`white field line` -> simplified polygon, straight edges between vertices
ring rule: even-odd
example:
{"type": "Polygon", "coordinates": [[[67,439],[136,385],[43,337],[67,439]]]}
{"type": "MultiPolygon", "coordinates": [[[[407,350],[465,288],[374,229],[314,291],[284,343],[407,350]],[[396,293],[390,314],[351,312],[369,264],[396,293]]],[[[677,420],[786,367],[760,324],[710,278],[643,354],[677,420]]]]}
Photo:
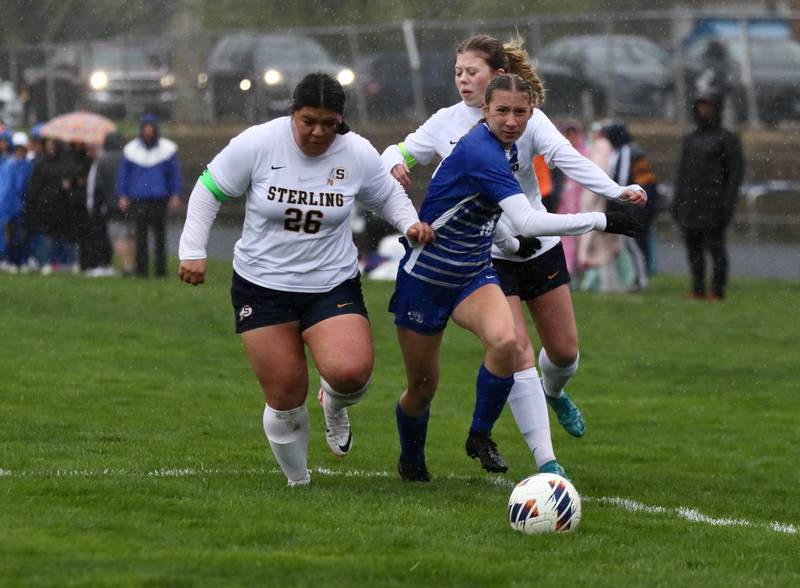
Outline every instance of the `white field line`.
{"type": "MultiPolygon", "coordinates": [[[[36,478],[47,477],[82,478],[105,477],[162,478],[177,478],[206,476],[281,475],[280,469],[257,468],[241,470],[206,468],[201,465],[199,468],[161,468],[145,472],[111,468],[99,469],[62,469],[35,471],[14,471],[0,468],[0,478],[36,478]]],[[[705,524],[717,527],[741,527],[767,529],[778,533],[793,535],[800,533],[800,528],[796,525],[774,521],[767,524],[755,522],[746,519],[716,518],[704,514],[696,509],[685,507],[666,507],[655,505],[650,505],[631,499],[619,497],[593,497],[582,495],[581,499],[585,502],[593,502],[604,505],[610,505],[631,512],[675,516],[691,522],[705,524]]],[[[395,475],[387,471],[341,470],[320,467],[312,468],[312,473],[323,476],[354,478],[389,478],[395,475]]],[[[515,485],[515,481],[500,477],[479,477],[450,474],[436,477],[446,479],[468,481],[482,480],[498,486],[511,488],[515,485]]]]}

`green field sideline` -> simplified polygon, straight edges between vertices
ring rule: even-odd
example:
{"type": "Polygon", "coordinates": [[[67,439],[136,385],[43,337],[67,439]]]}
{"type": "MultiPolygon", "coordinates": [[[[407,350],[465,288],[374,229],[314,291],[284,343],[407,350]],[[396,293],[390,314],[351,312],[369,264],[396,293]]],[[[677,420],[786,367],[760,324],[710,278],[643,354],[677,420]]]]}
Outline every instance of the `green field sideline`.
{"type": "Polygon", "coordinates": [[[312,486],[289,490],[271,455],[261,427],[263,399],[235,335],[228,294],[230,269],[220,262],[211,266],[208,285],[192,288],[173,280],[87,279],[76,276],[0,276],[0,586],[552,586],[800,586],[800,430],[798,284],[778,281],[734,280],[724,304],[687,301],[685,278],[656,278],[649,292],[633,295],[574,295],[581,340],[581,368],[569,391],[586,415],[587,436],[573,440],[554,423],[555,451],[584,498],[582,523],[576,534],[532,537],[513,533],[506,520],[506,502],[514,482],[532,473],[534,464],[507,410],[493,434],[511,467],[506,476],[487,475],[463,452],[482,349],[474,338],[451,325],[442,348],[442,384],[432,409],[427,455],[434,482],[422,486],[401,483],[395,472],[398,450],[393,407],[404,386],[402,365],[386,304],[393,284],[365,282],[376,347],[376,368],[370,393],[351,412],[355,448],[344,461],[331,456],[325,444],[322,410],[310,395],[312,486]]]}

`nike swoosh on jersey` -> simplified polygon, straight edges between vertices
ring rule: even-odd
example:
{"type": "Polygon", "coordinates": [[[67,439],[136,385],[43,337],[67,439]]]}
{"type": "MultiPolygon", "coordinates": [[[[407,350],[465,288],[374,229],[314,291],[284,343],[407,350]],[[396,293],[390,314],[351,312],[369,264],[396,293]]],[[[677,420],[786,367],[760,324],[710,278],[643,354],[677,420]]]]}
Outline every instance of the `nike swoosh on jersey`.
{"type": "Polygon", "coordinates": [[[458,143],[458,140],[451,140],[448,142],[452,145],[454,145],[458,143]]]}
{"type": "Polygon", "coordinates": [[[282,169],[286,167],[285,165],[281,166],[273,166],[275,165],[271,166],[271,169],[274,170],[282,169]]]}
{"type": "Polygon", "coordinates": [[[345,307],[353,304],[353,302],[346,302],[348,303],[337,304],[337,308],[343,308],[345,307]]]}
{"type": "Polygon", "coordinates": [[[557,271],[556,273],[550,274],[547,275],[547,279],[550,280],[554,279],[560,272],[561,271],[557,271]]]}

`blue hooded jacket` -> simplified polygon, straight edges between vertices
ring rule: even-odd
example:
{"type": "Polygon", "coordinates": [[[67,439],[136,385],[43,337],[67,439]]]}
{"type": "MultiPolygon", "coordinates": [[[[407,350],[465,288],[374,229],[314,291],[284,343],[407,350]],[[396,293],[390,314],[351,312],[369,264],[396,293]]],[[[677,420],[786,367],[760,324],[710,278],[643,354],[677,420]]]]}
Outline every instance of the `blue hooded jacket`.
{"type": "Polygon", "coordinates": [[[22,212],[25,195],[32,170],[32,162],[24,158],[20,159],[9,157],[0,164],[0,227],[22,212]]]}
{"type": "Polygon", "coordinates": [[[117,191],[120,196],[127,196],[133,199],[166,199],[174,195],[180,195],[183,187],[181,172],[177,157],[177,147],[174,142],[159,136],[158,120],[153,115],[145,115],[140,122],[140,136],[127,144],[123,150],[123,155],[117,180],[117,191]],[[146,124],[154,125],[156,132],[155,140],[148,143],[143,139],[142,130],[146,124]]]}

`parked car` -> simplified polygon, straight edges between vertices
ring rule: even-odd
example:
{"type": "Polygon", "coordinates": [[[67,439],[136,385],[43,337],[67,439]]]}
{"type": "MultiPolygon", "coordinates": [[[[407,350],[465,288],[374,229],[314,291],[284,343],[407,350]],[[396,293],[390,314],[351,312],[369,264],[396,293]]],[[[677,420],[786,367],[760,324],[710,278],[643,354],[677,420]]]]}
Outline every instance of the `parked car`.
{"type": "Polygon", "coordinates": [[[135,44],[118,42],[94,42],[86,44],[65,45],[58,48],[52,56],[48,64],[27,70],[23,73],[29,101],[29,117],[33,120],[39,120],[83,107],[111,117],[137,116],[145,112],[153,112],[165,117],[169,117],[176,95],[174,89],[175,79],[166,62],[165,53],[157,42],[148,44],[140,41],[135,44]],[[52,79],[54,90],[54,112],[50,112],[47,94],[48,76],[52,79]]]}
{"type": "Polygon", "coordinates": [[[682,70],[689,99],[707,83],[706,78],[717,68],[716,89],[727,94],[727,102],[731,105],[739,121],[745,120],[748,114],[747,93],[743,73],[746,51],[749,52],[757,115],[761,121],[772,126],[783,119],[800,119],[800,44],[791,37],[791,30],[787,23],[778,20],[747,22],[747,45],[743,41],[739,21],[732,19],[715,19],[713,28],[708,22],[701,28],[706,34],[691,33],[683,47],[681,57],[682,70]]]}
{"type": "Polygon", "coordinates": [[[563,38],[547,46],[536,54],[541,74],[550,93],[548,100],[550,109],[555,112],[568,111],[578,93],[586,97],[581,100],[583,106],[588,107],[594,112],[575,113],[592,116],[608,113],[626,115],[653,116],[667,115],[674,107],[674,97],[669,55],[655,43],[644,37],[632,35],[582,35],[563,38]],[[613,95],[613,105],[608,106],[613,95]]]}
{"type": "MultiPolygon", "coordinates": [[[[417,114],[413,83],[408,55],[405,51],[388,51],[373,53],[368,57],[361,73],[363,90],[365,95],[368,115],[373,118],[414,118],[417,114]]],[[[423,115],[430,115],[439,109],[456,103],[460,100],[454,79],[454,66],[455,60],[452,50],[445,51],[428,51],[420,54],[420,90],[422,98],[423,115]]]]}
{"type": "Polygon", "coordinates": [[[335,62],[328,52],[313,38],[291,34],[264,34],[236,33],[224,36],[215,44],[208,59],[206,71],[200,74],[198,81],[201,87],[205,87],[211,118],[233,116],[251,121],[267,119],[287,112],[291,93],[298,82],[307,74],[313,71],[322,71],[335,77],[347,88],[352,88],[356,75],[349,67],[335,62]]]}

